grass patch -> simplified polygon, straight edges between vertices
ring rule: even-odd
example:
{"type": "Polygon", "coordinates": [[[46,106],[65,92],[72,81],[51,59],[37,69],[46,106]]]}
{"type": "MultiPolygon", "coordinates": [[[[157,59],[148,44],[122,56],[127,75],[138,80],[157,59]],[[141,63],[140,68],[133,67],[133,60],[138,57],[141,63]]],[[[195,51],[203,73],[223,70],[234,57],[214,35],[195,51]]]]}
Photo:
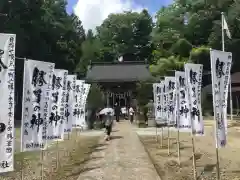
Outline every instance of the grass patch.
{"type": "MultiPolygon", "coordinates": [[[[156,136],[140,136],[140,138],[154,164],[157,171],[162,180],[193,180],[192,159],[192,144],[191,137],[188,133],[180,132],[180,151],[181,159],[180,157],[181,165],[178,164],[177,145],[176,140],[177,136],[177,132],[171,132],[170,149],[170,155],[168,155],[168,149],[167,147],[168,143],[167,139],[167,135],[164,135],[163,143],[163,147],[160,146],[161,142],[159,136],[159,142],[156,142],[156,136]]],[[[216,179],[216,166],[215,141],[213,140],[214,128],[205,128],[205,136],[195,136],[195,154],[196,158],[198,179],[216,179]]],[[[236,128],[228,128],[228,143],[226,147],[219,150],[220,165],[221,175],[221,179],[227,180],[240,179],[240,174],[239,167],[240,159],[238,155],[240,146],[238,142],[239,140],[239,132],[234,129],[236,128]]]]}
{"type": "Polygon", "coordinates": [[[69,152],[68,156],[64,157],[64,159],[60,162],[65,162],[61,164],[55,173],[53,173],[52,178],[54,180],[64,180],[69,179],[67,180],[73,179],[77,179],[80,173],[81,173],[87,170],[87,169],[84,168],[84,164],[88,161],[91,160],[90,156],[97,146],[96,146],[98,143],[99,137],[82,137],[77,141],[79,142],[74,143],[74,144],[73,148],[71,152],[69,152]]]}
{"type": "MultiPolygon", "coordinates": [[[[84,136],[78,133],[72,133],[70,139],[65,138],[66,140],[58,142],[54,142],[44,153],[43,160],[41,160],[41,151],[25,152],[21,152],[17,151],[14,156],[14,165],[15,171],[1,174],[0,180],[6,180],[21,179],[21,171],[22,167],[24,168],[23,173],[24,179],[40,179],[43,166],[43,172],[44,180],[55,180],[59,179],[66,180],[70,180],[72,179],[76,180],[79,175],[84,169],[83,164],[88,161],[91,154],[97,146],[100,136],[84,136]]],[[[20,130],[16,128],[16,141],[19,141],[17,134],[20,136],[20,130]]]]}

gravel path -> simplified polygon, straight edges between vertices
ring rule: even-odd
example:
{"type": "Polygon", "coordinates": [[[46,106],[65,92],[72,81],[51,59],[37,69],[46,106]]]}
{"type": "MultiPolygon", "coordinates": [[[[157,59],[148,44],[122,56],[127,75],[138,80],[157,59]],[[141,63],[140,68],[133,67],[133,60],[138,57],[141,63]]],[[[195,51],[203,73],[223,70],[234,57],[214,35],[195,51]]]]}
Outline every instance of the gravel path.
{"type": "Polygon", "coordinates": [[[112,137],[111,141],[105,142],[104,139],[96,150],[92,155],[92,161],[90,161],[85,165],[88,170],[80,174],[78,180],[161,180],[157,173],[144,148],[137,135],[133,130],[131,126],[128,122],[124,121],[116,124],[113,129],[112,137]]]}

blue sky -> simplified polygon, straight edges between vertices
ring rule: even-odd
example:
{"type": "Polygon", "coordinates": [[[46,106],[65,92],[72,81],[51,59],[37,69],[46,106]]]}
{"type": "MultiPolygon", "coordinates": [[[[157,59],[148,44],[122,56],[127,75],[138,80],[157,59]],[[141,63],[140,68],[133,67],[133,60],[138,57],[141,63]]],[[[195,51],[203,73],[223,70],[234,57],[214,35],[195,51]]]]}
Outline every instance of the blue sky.
{"type": "Polygon", "coordinates": [[[96,26],[100,25],[105,18],[111,13],[119,13],[127,10],[131,10],[137,12],[141,12],[142,8],[147,8],[152,15],[154,15],[162,6],[166,6],[172,3],[174,1],[172,0],[68,0],[68,4],[67,9],[68,13],[70,13],[74,12],[79,18],[82,22],[85,29],[85,30],[92,29],[94,30],[96,26]]]}
{"type": "Polygon", "coordinates": [[[143,6],[148,8],[151,13],[154,13],[160,9],[160,7],[165,6],[170,4],[173,0],[135,0],[133,1],[137,4],[139,4],[143,6]]]}
{"type": "MultiPolygon", "coordinates": [[[[173,0],[133,0],[135,4],[141,5],[148,8],[151,13],[155,13],[161,6],[165,6],[170,4],[173,0]]],[[[73,7],[77,4],[78,0],[68,0],[68,4],[67,11],[70,13],[72,13],[73,9],[73,7]]]]}

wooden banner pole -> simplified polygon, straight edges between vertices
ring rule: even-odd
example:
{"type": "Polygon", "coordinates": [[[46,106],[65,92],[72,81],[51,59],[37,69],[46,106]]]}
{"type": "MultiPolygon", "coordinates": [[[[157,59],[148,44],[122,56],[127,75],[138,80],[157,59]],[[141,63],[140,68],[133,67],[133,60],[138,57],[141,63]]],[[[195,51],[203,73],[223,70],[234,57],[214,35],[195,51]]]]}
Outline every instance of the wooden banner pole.
{"type": "Polygon", "coordinates": [[[181,164],[180,155],[180,134],[179,129],[178,127],[177,136],[177,141],[178,155],[178,160],[179,166],[181,164]]]}
{"type": "MultiPolygon", "coordinates": [[[[218,135],[218,127],[219,129],[218,124],[218,122],[215,116],[216,109],[215,108],[217,107],[214,107],[214,112],[215,126],[215,136],[216,150],[216,172],[217,170],[216,175],[216,179],[219,180],[220,180],[220,171],[219,158],[219,154],[218,139],[217,141],[218,135]]],[[[214,100],[215,102],[215,99],[214,100]]]]}
{"type": "Polygon", "coordinates": [[[168,155],[170,155],[170,129],[168,124],[168,155]]]}
{"type": "Polygon", "coordinates": [[[164,130],[162,126],[161,130],[162,128],[161,133],[161,148],[163,148],[163,138],[164,140],[163,135],[164,134],[163,131],[164,130]]]}
{"type": "Polygon", "coordinates": [[[59,141],[57,139],[57,145],[56,150],[57,148],[56,159],[56,171],[58,169],[59,163],[59,141]]]}
{"type": "Polygon", "coordinates": [[[77,129],[76,127],[75,132],[76,137],[75,138],[75,142],[77,142],[77,138],[78,134],[77,129]]]}
{"type": "Polygon", "coordinates": [[[70,140],[70,132],[68,132],[68,140],[70,140]]]}
{"type": "Polygon", "coordinates": [[[220,170],[219,159],[219,155],[218,148],[216,148],[216,157],[217,163],[216,161],[216,166],[217,174],[216,172],[217,176],[217,180],[220,180],[220,170]]]}
{"type": "Polygon", "coordinates": [[[193,164],[193,170],[194,180],[197,180],[197,174],[196,167],[196,163],[195,148],[195,142],[193,133],[191,133],[192,145],[192,150],[193,164]]]}
{"type": "Polygon", "coordinates": [[[218,127],[218,123],[215,117],[215,116],[214,114],[214,119],[216,120],[215,124],[216,122],[215,127],[215,136],[216,150],[216,172],[217,170],[216,175],[216,179],[219,180],[220,180],[220,172],[219,157],[219,151],[217,139],[218,137],[218,131],[217,133],[218,127]]]}
{"type": "Polygon", "coordinates": [[[21,180],[24,180],[24,156],[22,156],[21,161],[21,180]]]}
{"type": "Polygon", "coordinates": [[[157,129],[157,123],[156,126],[156,142],[158,142],[157,129]]]}
{"type": "Polygon", "coordinates": [[[44,169],[43,165],[44,157],[44,150],[41,150],[40,154],[41,152],[40,156],[41,162],[41,180],[45,179],[43,178],[44,174],[44,169]]]}
{"type": "MultiPolygon", "coordinates": [[[[49,151],[51,151],[49,148],[48,141],[46,140],[47,143],[45,151],[44,156],[47,155],[48,157],[49,151]]],[[[52,176],[54,171],[54,169],[52,165],[51,168],[50,180],[52,180],[52,176]]],[[[51,139],[51,144],[52,146],[53,142],[51,139]]]]}
{"type": "MultiPolygon", "coordinates": [[[[67,140],[70,141],[71,141],[70,138],[70,132],[68,132],[68,136],[67,140]]],[[[69,150],[66,151],[67,155],[68,157],[70,153],[70,151],[69,150]]],[[[65,153],[64,154],[65,156],[65,153]]]]}

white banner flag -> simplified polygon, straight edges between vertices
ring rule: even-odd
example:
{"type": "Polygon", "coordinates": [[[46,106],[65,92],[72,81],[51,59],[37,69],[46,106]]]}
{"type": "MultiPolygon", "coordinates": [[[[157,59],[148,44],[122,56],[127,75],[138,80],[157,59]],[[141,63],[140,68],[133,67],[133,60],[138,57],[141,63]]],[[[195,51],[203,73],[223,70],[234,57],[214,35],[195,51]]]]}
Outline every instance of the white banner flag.
{"type": "Polygon", "coordinates": [[[154,109],[155,117],[156,120],[159,119],[159,113],[157,111],[157,94],[156,90],[157,92],[157,87],[158,83],[153,83],[153,95],[154,105],[155,111],[154,109]]]}
{"type": "Polygon", "coordinates": [[[186,129],[191,130],[191,120],[189,106],[188,95],[186,91],[186,85],[185,72],[176,71],[175,73],[176,83],[176,104],[175,109],[177,121],[177,127],[180,129],[186,129]]]}
{"type": "Polygon", "coordinates": [[[83,101],[81,106],[82,106],[81,110],[82,109],[84,113],[81,117],[81,120],[83,129],[87,129],[86,118],[86,112],[85,110],[87,98],[90,90],[90,86],[92,85],[84,83],[83,93],[83,97],[82,101],[83,101]]]}
{"type": "Polygon", "coordinates": [[[82,102],[83,98],[82,95],[84,94],[82,94],[84,87],[84,85],[85,81],[83,80],[76,80],[76,89],[75,102],[76,102],[73,115],[76,117],[76,121],[73,123],[73,127],[76,128],[82,128],[83,120],[85,123],[85,109],[81,109],[83,108],[82,106],[82,102]]]}
{"type": "Polygon", "coordinates": [[[216,127],[217,134],[216,141],[216,147],[225,147],[227,141],[226,137],[227,133],[227,106],[228,90],[230,74],[231,69],[232,57],[232,53],[215,50],[211,50],[210,52],[211,60],[211,65],[212,83],[213,101],[213,105],[215,121],[217,122],[216,127]]]}
{"type": "Polygon", "coordinates": [[[163,119],[162,115],[163,115],[162,111],[163,111],[162,105],[163,99],[162,101],[163,95],[162,97],[163,93],[163,83],[154,83],[155,87],[154,89],[155,103],[154,101],[155,107],[154,105],[155,109],[155,119],[157,123],[157,124],[161,124],[163,123],[163,119]]]}
{"type": "Polygon", "coordinates": [[[202,77],[203,65],[199,64],[194,64],[188,63],[186,64],[185,65],[185,73],[187,89],[187,93],[189,97],[189,103],[190,111],[192,126],[192,133],[195,135],[203,135],[204,133],[204,127],[202,114],[201,101],[201,95],[202,77]]]}
{"type": "Polygon", "coordinates": [[[82,103],[85,107],[86,103],[86,102],[90,88],[91,85],[86,83],[84,83],[84,85],[83,89],[84,87],[83,92],[83,101],[82,103]]]}
{"type": "Polygon", "coordinates": [[[75,116],[73,116],[74,109],[75,105],[76,104],[74,100],[75,96],[76,86],[76,75],[68,75],[67,78],[67,89],[66,100],[65,113],[66,121],[64,131],[66,133],[68,133],[72,131],[72,125],[74,121],[75,123],[75,116]]]}
{"type": "Polygon", "coordinates": [[[87,126],[86,121],[86,115],[85,108],[87,96],[87,94],[89,91],[90,86],[84,82],[82,87],[81,90],[81,95],[79,100],[80,108],[79,108],[81,113],[80,116],[80,123],[82,128],[85,129],[86,129],[87,126]]]}
{"type": "Polygon", "coordinates": [[[8,172],[14,170],[14,114],[14,103],[15,105],[14,99],[15,65],[15,52],[16,34],[0,34],[0,87],[1,91],[0,96],[0,173],[8,172]]]}
{"type": "Polygon", "coordinates": [[[167,100],[168,110],[167,108],[168,125],[176,125],[176,121],[174,109],[175,109],[175,77],[165,77],[165,88],[167,88],[167,100]]]}
{"type": "Polygon", "coordinates": [[[51,111],[48,123],[46,140],[63,140],[64,138],[64,127],[66,118],[65,117],[66,96],[67,75],[69,71],[65,70],[55,69],[54,72],[51,84],[52,91],[51,94],[50,103],[51,111]]]}
{"type": "Polygon", "coordinates": [[[162,101],[163,99],[162,105],[163,109],[162,114],[162,120],[164,124],[167,124],[168,122],[168,92],[166,86],[167,88],[165,81],[166,80],[162,81],[163,87],[163,92],[162,101]]]}
{"type": "Polygon", "coordinates": [[[50,106],[49,102],[51,90],[51,83],[55,64],[46,62],[31,60],[26,60],[24,64],[24,73],[23,86],[22,109],[22,114],[21,137],[21,151],[31,151],[44,149],[46,142],[44,137],[46,136],[47,125],[49,117],[50,111],[49,113],[50,106]]]}
{"type": "Polygon", "coordinates": [[[156,88],[158,83],[153,83],[153,97],[155,112],[154,110],[155,114],[155,119],[157,117],[156,112],[156,105],[157,107],[156,103],[157,105],[156,100],[157,100],[156,95],[157,97],[156,88]]]}

